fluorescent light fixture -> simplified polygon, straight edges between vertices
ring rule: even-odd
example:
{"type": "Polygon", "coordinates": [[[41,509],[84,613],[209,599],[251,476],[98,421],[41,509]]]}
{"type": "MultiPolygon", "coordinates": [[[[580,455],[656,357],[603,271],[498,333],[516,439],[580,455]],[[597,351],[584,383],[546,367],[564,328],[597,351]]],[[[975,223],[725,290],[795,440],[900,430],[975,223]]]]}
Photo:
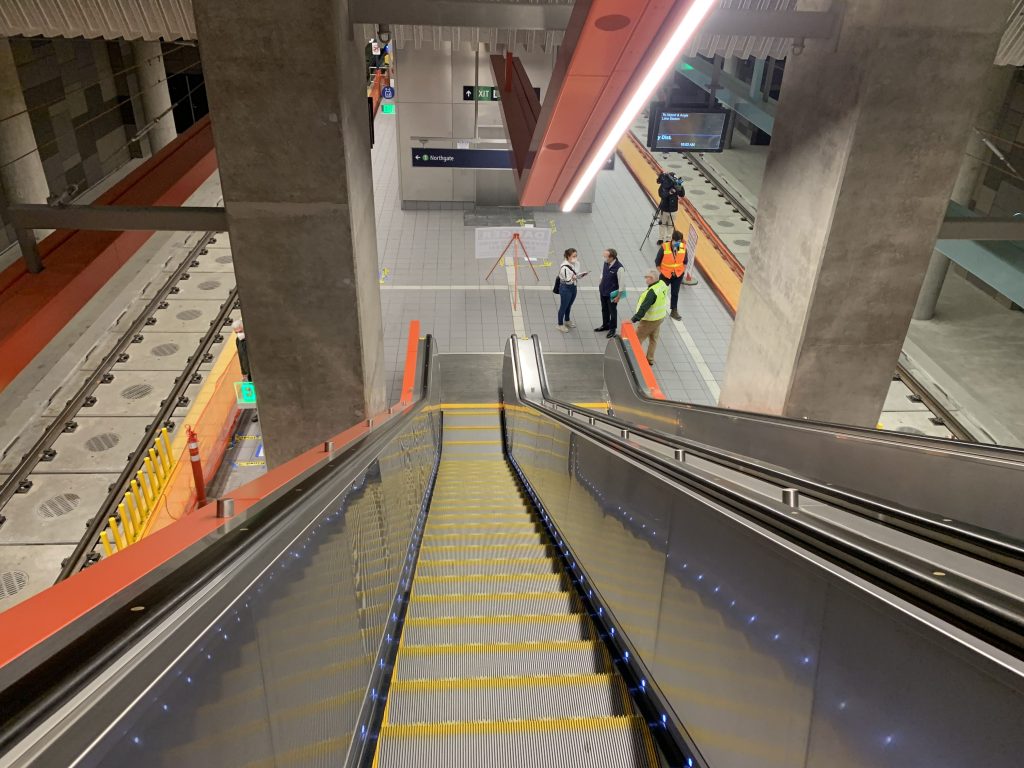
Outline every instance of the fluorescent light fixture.
{"type": "Polygon", "coordinates": [[[622,111],[563,204],[562,212],[570,212],[575,206],[633,120],[650,98],[659,83],[672,66],[705,17],[715,5],[719,4],[719,0],[693,0],[691,5],[622,111]]]}

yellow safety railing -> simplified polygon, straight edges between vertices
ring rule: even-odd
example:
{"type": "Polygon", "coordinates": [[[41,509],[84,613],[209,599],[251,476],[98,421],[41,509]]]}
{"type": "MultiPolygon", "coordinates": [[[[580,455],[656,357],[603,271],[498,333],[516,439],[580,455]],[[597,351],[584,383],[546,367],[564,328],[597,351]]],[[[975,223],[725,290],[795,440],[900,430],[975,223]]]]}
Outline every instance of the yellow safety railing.
{"type": "Polygon", "coordinates": [[[164,427],[154,440],[143,461],[143,466],[136,474],[117,509],[117,515],[108,518],[108,528],[103,531],[100,538],[104,551],[107,556],[124,549],[139,540],[151,515],[155,509],[155,503],[169,480],[176,461],[172,452],[168,430],[164,427]]]}

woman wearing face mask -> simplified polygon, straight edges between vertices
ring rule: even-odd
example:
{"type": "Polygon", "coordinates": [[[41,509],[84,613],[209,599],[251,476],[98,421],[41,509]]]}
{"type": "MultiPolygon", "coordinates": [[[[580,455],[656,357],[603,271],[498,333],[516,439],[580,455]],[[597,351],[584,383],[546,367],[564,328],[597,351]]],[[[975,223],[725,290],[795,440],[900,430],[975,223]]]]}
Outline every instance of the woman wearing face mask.
{"type": "Polygon", "coordinates": [[[670,317],[675,320],[681,320],[678,310],[678,301],[679,291],[686,271],[687,259],[686,247],[684,243],[682,233],[674,230],[671,241],[664,241],[659,243],[659,250],[654,263],[659,268],[662,279],[670,286],[670,317]]]}
{"type": "Polygon", "coordinates": [[[567,334],[571,328],[575,328],[576,324],[570,320],[570,312],[577,295],[577,281],[588,273],[578,271],[578,254],[575,248],[568,248],[564,254],[564,259],[559,269],[559,291],[558,330],[567,334]]]}

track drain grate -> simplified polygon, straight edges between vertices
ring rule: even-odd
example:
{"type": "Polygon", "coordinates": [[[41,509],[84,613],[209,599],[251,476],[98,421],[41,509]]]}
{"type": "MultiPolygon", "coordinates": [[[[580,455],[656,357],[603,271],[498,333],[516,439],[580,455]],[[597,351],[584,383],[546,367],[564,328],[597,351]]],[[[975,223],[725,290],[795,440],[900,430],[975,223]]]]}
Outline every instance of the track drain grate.
{"type": "Polygon", "coordinates": [[[198,289],[205,291],[210,291],[220,287],[221,283],[218,281],[212,280],[208,280],[210,281],[205,281],[198,284],[198,289]]]}
{"type": "Polygon", "coordinates": [[[225,254],[217,257],[215,261],[220,264],[226,264],[231,263],[233,257],[229,254],[225,254]]]}
{"type": "Polygon", "coordinates": [[[102,452],[110,449],[116,446],[120,441],[119,435],[112,433],[102,433],[88,439],[85,443],[87,450],[91,452],[102,452]]]}
{"type": "Polygon", "coordinates": [[[152,385],[143,383],[128,386],[121,391],[121,397],[128,400],[139,400],[151,394],[154,389],[152,385]]]}
{"type": "Polygon", "coordinates": [[[156,345],[151,351],[152,355],[160,357],[170,356],[179,351],[180,347],[178,344],[172,342],[156,345]]]}
{"type": "Polygon", "coordinates": [[[9,597],[13,596],[27,585],[28,581],[28,575],[22,571],[5,571],[0,573],[0,598],[9,597]]]}
{"type": "Polygon", "coordinates": [[[81,498],[77,494],[71,493],[65,493],[53,497],[40,504],[38,508],[38,513],[42,518],[51,519],[63,516],[73,511],[79,505],[81,498]]]}
{"type": "Polygon", "coordinates": [[[202,315],[202,311],[198,309],[187,309],[176,314],[177,319],[184,321],[188,321],[196,319],[202,315]]]}

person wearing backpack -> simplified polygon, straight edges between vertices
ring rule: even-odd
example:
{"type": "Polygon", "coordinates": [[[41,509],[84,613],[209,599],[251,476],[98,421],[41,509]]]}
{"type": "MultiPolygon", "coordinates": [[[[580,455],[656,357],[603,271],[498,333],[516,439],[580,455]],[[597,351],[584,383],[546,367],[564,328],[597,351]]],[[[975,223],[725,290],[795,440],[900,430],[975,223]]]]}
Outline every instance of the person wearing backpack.
{"type": "Polygon", "coordinates": [[[568,248],[564,253],[564,259],[559,269],[558,277],[556,279],[555,288],[560,300],[557,318],[559,332],[568,333],[570,328],[575,328],[576,324],[571,321],[570,317],[571,309],[577,295],[577,281],[588,273],[578,273],[578,254],[576,249],[568,248]]]}

